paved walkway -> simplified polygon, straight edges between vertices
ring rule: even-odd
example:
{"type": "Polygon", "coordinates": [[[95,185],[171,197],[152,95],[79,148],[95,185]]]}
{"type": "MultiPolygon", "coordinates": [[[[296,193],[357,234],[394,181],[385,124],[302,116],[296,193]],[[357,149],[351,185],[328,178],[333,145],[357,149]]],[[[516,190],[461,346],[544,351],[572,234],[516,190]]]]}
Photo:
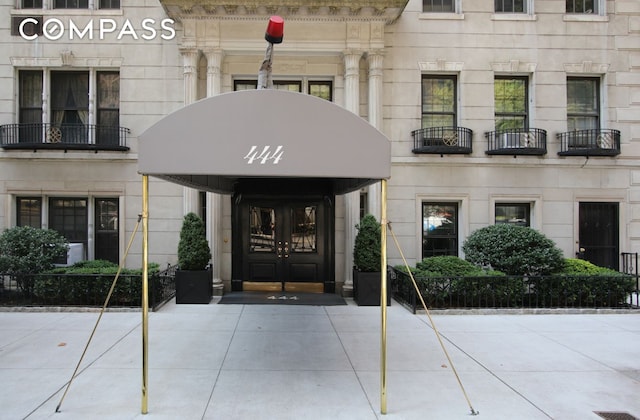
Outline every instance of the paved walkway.
{"type": "Polygon", "coordinates": [[[388,311],[387,415],[380,415],[379,307],[356,307],[351,300],[346,306],[219,305],[167,305],[157,312],[150,313],[148,415],[141,415],[141,313],[105,313],[82,365],[58,413],[54,412],[97,318],[97,313],[30,313],[0,312],[0,419],[221,419],[361,420],[375,419],[602,419],[593,412],[625,412],[640,417],[640,314],[507,315],[433,315],[477,416],[473,415],[425,315],[414,315],[395,303],[388,311]]]}

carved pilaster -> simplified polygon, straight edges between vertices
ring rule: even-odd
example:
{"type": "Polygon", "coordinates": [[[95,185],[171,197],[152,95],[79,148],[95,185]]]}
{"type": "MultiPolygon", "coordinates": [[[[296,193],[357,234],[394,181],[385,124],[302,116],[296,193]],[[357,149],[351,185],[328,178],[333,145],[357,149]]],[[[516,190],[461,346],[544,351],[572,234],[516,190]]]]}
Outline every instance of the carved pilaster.
{"type": "MultiPolygon", "coordinates": [[[[382,100],[383,78],[383,56],[382,51],[372,51],[367,54],[369,95],[368,99],[369,111],[369,123],[380,130],[382,127],[382,100]]],[[[369,186],[367,190],[368,208],[369,213],[373,215],[379,220],[381,211],[380,194],[380,184],[376,183],[369,186]]]]}
{"type": "Polygon", "coordinates": [[[183,59],[183,67],[184,89],[184,101],[185,105],[191,104],[195,101],[197,92],[197,63],[199,55],[199,51],[196,49],[190,48],[180,49],[183,59]]]}
{"type": "MultiPolygon", "coordinates": [[[[197,49],[189,48],[184,48],[180,50],[183,58],[184,98],[184,104],[188,105],[194,102],[197,96],[197,85],[198,81],[197,72],[197,65],[199,56],[199,52],[197,49]]],[[[198,191],[192,188],[184,187],[183,192],[183,208],[184,214],[191,212],[198,214],[198,191]]]]}
{"type": "Polygon", "coordinates": [[[220,49],[212,49],[204,51],[205,56],[207,60],[207,95],[208,97],[217,95],[221,93],[221,68],[224,55],[223,51],[220,49]]]}
{"type": "Polygon", "coordinates": [[[362,52],[358,51],[346,51],[343,55],[345,70],[345,102],[344,107],[348,110],[358,115],[359,115],[359,80],[360,60],[362,56],[362,52]]]}
{"type": "MultiPolygon", "coordinates": [[[[360,196],[360,191],[345,194],[345,271],[344,276],[345,280],[343,288],[346,295],[351,294],[353,289],[353,249],[355,241],[356,231],[355,225],[359,222],[360,196]]],[[[350,50],[345,52],[343,56],[345,68],[345,103],[343,107],[359,116],[359,83],[360,61],[363,52],[350,50]]]]}

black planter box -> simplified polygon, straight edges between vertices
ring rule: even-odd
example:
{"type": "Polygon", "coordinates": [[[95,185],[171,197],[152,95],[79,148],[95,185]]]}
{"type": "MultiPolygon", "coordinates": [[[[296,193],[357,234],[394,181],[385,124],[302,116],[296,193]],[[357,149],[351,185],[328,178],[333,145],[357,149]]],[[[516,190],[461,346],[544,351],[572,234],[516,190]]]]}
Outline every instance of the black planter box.
{"type": "MultiPolygon", "coordinates": [[[[380,306],[381,300],[381,272],[362,272],[354,270],[353,274],[354,288],[354,299],[359,306],[380,306]]],[[[387,278],[387,305],[391,304],[391,283],[389,278],[387,278]]]]}
{"type": "Polygon", "coordinates": [[[212,287],[212,272],[207,270],[197,271],[177,270],[175,275],[176,289],[176,304],[209,304],[211,300],[213,292],[212,287]]]}

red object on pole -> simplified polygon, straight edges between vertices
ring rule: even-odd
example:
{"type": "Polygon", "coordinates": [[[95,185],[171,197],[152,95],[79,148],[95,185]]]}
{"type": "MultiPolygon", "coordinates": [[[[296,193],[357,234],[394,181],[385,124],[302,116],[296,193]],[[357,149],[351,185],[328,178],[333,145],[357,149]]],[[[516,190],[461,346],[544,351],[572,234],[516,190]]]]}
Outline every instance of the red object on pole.
{"type": "Polygon", "coordinates": [[[275,15],[270,17],[269,21],[265,35],[265,38],[269,43],[276,44],[282,43],[283,39],[284,18],[275,15]]]}

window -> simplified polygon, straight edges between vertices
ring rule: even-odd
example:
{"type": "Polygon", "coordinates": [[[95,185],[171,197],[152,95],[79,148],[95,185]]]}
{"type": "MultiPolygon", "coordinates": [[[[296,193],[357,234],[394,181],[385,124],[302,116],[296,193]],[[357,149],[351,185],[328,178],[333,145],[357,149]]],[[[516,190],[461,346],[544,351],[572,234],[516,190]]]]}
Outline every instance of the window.
{"type": "Polygon", "coordinates": [[[199,212],[198,214],[202,220],[204,225],[205,231],[207,231],[207,216],[208,212],[207,207],[207,193],[204,191],[199,191],[198,196],[198,202],[199,212]]]}
{"type": "Polygon", "coordinates": [[[88,96],[89,88],[89,76],[88,72],[51,72],[51,124],[56,131],[56,138],[47,139],[47,141],[62,141],[66,143],[88,144],[88,132],[84,126],[88,124],[89,108],[89,100],[88,96]]]}
{"type": "MultiPolygon", "coordinates": [[[[331,101],[332,99],[333,86],[331,81],[308,81],[308,82],[297,80],[299,81],[273,80],[273,89],[281,90],[285,90],[293,92],[303,92],[303,85],[306,84],[308,94],[314,96],[331,101]]],[[[234,91],[257,89],[257,80],[236,80],[234,83],[234,91]]]]}
{"type": "Polygon", "coordinates": [[[16,199],[17,215],[17,226],[29,226],[40,229],[42,225],[42,199],[39,197],[19,197],[16,199]]]}
{"type": "Polygon", "coordinates": [[[329,81],[310,81],[308,85],[308,94],[317,97],[330,101],[332,101],[332,83],[329,81]]]}
{"type": "Polygon", "coordinates": [[[455,4],[456,0],[423,0],[423,12],[429,12],[427,13],[438,12],[448,12],[452,13],[455,12],[455,4]]]}
{"type": "Polygon", "coordinates": [[[436,76],[424,75],[422,79],[422,128],[443,127],[453,127],[457,126],[456,115],[456,76],[436,76]]]}
{"type": "Polygon", "coordinates": [[[79,144],[97,144],[118,146],[120,142],[119,114],[120,96],[120,76],[118,71],[56,71],[46,72],[39,70],[22,70],[18,72],[19,96],[18,122],[21,124],[19,134],[19,142],[57,142],[79,144]],[[48,109],[44,109],[45,104],[42,97],[49,96],[48,109]],[[49,121],[43,121],[43,115],[49,114],[49,121]],[[49,86],[49,92],[43,92],[44,86],[49,86]],[[96,104],[90,111],[89,102],[96,104]],[[88,87],[95,84],[95,90],[88,87]],[[47,135],[43,140],[43,133],[47,135]],[[95,132],[91,131],[97,126],[95,132]]]}
{"type": "Polygon", "coordinates": [[[48,203],[48,228],[56,231],[62,235],[71,243],[82,243],[83,258],[89,257],[119,263],[120,231],[119,197],[98,197],[94,198],[80,197],[52,197],[47,200],[42,197],[25,196],[16,198],[16,226],[31,226],[37,228],[42,228],[43,217],[48,203]],[[91,223],[93,236],[92,249],[88,249],[89,241],[89,223],[91,223]]]}
{"type": "Polygon", "coordinates": [[[598,129],[599,127],[599,78],[583,78],[571,77],[567,79],[567,123],[569,131],[588,129],[598,129]]]}
{"type": "Polygon", "coordinates": [[[498,224],[503,223],[512,224],[520,226],[530,226],[530,203],[495,203],[495,223],[498,224]]]}
{"type": "Polygon", "coordinates": [[[600,14],[599,5],[599,0],[566,0],[566,13],[577,14],[600,14]]]}
{"type": "Polygon", "coordinates": [[[88,9],[88,0],[54,0],[53,5],[53,9],[88,9]]]}
{"type": "Polygon", "coordinates": [[[36,8],[40,9],[44,6],[42,0],[22,0],[21,3],[21,8],[26,9],[32,8],[36,8]]]}
{"type": "Polygon", "coordinates": [[[359,220],[361,220],[365,215],[369,213],[368,204],[368,199],[369,199],[367,190],[366,189],[362,189],[361,191],[360,189],[359,208],[359,220]]]}
{"type": "Polygon", "coordinates": [[[100,0],[99,3],[99,8],[102,9],[119,9],[120,7],[120,0],[100,0]]]}
{"type": "Polygon", "coordinates": [[[19,133],[19,142],[42,142],[42,131],[41,127],[43,111],[42,110],[43,102],[42,98],[43,84],[43,71],[19,71],[19,113],[18,120],[21,125],[19,133]]]}
{"type": "Polygon", "coordinates": [[[64,236],[70,242],[85,244],[86,249],[88,233],[87,202],[87,198],[49,198],[49,228],[55,230],[64,236]]]}
{"type": "Polygon", "coordinates": [[[495,13],[527,13],[527,0],[495,0],[495,13]]]}
{"type": "Polygon", "coordinates": [[[424,202],[422,205],[422,218],[423,222],[422,233],[422,258],[437,256],[449,255],[458,256],[458,230],[457,226],[458,222],[458,207],[457,203],[438,203],[424,202]]]}
{"type": "Polygon", "coordinates": [[[297,81],[295,82],[287,81],[274,81],[273,84],[273,89],[280,90],[284,90],[292,92],[301,92],[301,82],[297,81]]]}
{"type": "Polygon", "coordinates": [[[120,99],[119,95],[120,87],[120,78],[118,72],[97,72],[97,109],[96,122],[98,126],[96,132],[96,144],[104,144],[119,145],[119,105],[120,99]]]}
{"type": "Polygon", "coordinates": [[[496,77],[494,85],[495,115],[495,126],[496,130],[524,129],[528,129],[528,113],[527,108],[528,96],[527,77],[496,77]]]}
{"type": "Polygon", "coordinates": [[[119,202],[118,198],[95,198],[95,259],[107,260],[117,264],[119,261],[119,202]]]}

